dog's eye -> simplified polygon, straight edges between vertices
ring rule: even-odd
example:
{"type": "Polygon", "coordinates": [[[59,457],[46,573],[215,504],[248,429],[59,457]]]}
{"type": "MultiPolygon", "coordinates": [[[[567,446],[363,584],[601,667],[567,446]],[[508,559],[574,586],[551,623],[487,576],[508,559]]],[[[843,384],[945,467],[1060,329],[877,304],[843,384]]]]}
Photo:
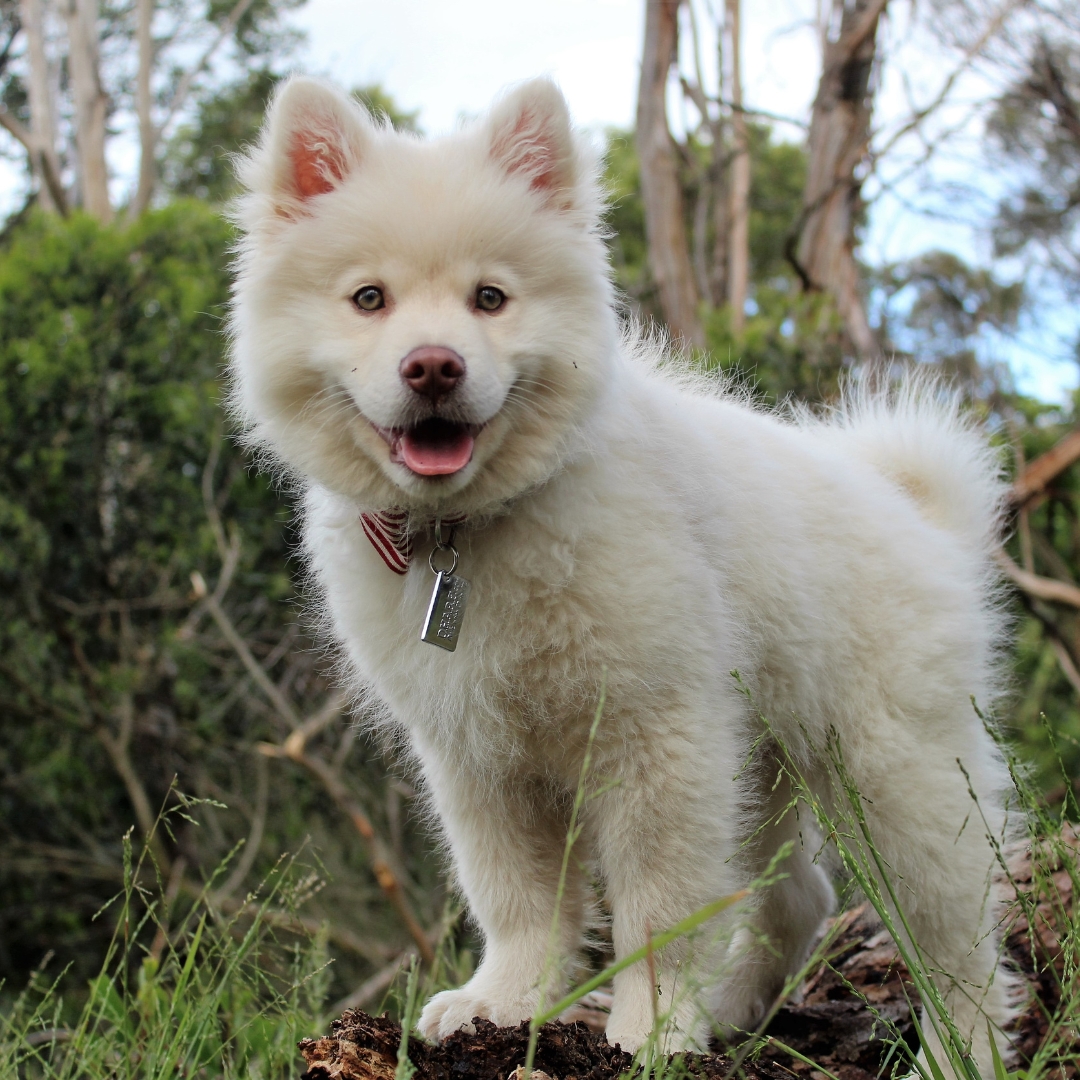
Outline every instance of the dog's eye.
{"type": "Polygon", "coordinates": [[[498,311],[506,302],[506,295],[499,289],[493,286],[483,286],[478,289],[475,298],[475,305],[477,309],[488,312],[498,311]]]}
{"type": "Polygon", "coordinates": [[[357,308],[365,312],[371,312],[379,310],[385,307],[385,301],[383,292],[379,287],[369,285],[361,288],[353,295],[352,300],[357,308]]]}

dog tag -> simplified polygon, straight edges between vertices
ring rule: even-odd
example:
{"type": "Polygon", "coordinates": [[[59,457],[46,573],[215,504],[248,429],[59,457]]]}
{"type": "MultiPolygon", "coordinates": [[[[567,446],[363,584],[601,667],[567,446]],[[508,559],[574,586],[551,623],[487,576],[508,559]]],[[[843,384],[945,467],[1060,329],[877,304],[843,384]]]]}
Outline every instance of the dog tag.
{"type": "Polygon", "coordinates": [[[456,649],[471,583],[459,575],[438,570],[420,640],[452,652],[456,649]]]}

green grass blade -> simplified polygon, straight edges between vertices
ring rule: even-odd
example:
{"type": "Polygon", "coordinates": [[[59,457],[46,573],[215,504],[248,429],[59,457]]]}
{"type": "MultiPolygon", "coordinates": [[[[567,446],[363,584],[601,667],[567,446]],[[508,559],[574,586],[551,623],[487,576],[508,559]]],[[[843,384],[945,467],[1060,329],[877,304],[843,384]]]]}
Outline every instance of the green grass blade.
{"type": "Polygon", "coordinates": [[[750,890],[742,890],[706,905],[666,931],[652,937],[649,943],[606,968],[598,974],[579,986],[545,1012],[533,1018],[533,1027],[537,1029],[558,1016],[582,997],[605,983],[622,971],[646,959],[650,951],[655,951],[688,934],[706,922],[747,897],[750,890]]]}
{"type": "Polygon", "coordinates": [[[987,1027],[994,1071],[995,1080],[1009,1080],[1008,1074],[998,1050],[990,1021],[987,1019],[987,1027]]]}

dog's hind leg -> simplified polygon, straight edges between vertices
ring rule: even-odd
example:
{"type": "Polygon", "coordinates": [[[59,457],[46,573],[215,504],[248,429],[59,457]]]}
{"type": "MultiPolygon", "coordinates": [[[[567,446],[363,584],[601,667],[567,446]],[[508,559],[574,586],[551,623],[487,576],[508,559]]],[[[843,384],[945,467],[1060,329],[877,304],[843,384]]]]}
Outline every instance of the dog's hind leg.
{"type": "Polygon", "coordinates": [[[886,900],[903,914],[896,919],[903,938],[945,1003],[947,1020],[924,999],[923,1028],[929,1050],[948,1075],[950,1060],[941,1043],[956,1043],[949,1035],[950,1024],[970,1049],[983,1076],[993,1074],[986,1020],[999,1027],[1010,1019],[1011,978],[1001,965],[996,925],[1001,913],[995,854],[988,835],[1003,843],[1006,823],[1001,794],[1009,780],[991,739],[970,707],[956,706],[956,714],[900,721],[881,713],[859,726],[874,737],[839,739],[833,762],[842,761],[843,780],[829,792],[837,816],[847,818],[860,856],[880,879],[876,866],[884,867],[886,900]],[[862,819],[870,839],[864,841],[862,819]]]}
{"type": "MultiPolygon", "coordinates": [[[[675,716],[652,721],[657,735],[622,742],[618,762],[598,765],[598,774],[613,786],[589,805],[589,822],[613,920],[612,936],[617,960],[645,946],[650,936],[663,932],[714,901],[734,893],[743,881],[730,857],[734,849],[735,800],[731,778],[739,758],[733,746],[723,746],[724,730],[713,729],[712,743],[687,737],[697,727],[696,717],[675,716]]],[[[670,1052],[704,1046],[709,1034],[708,1000],[729,934],[720,920],[703,928],[693,943],[678,939],[657,952],[649,964],[645,959],[614,976],[614,1001],[607,1027],[608,1040],[634,1052],[661,1026],[660,1049],[670,1052]]],[[[702,728],[711,719],[703,708],[702,728]]]]}
{"type": "Polygon", "coordinates": [[[753,810],[757,827],[740,856],[748,880],[759,879],[769,871],[776,880],[761,889],[743,927],[735,934],[727,958],[723,979],[716,992],[712,1012],[722,1029],[753,1030],[783,990],[786,981],[802,967],[823,920],[832,912],[836,898],[827,874],[816,860],[819,841],[806,807],[794,805],[788,778],[778,775],[779,765],[771,759],[756,771],[760,801],[753,810]],[[784,844],[790,844],[790,853],[772,862],[784,844]]]}

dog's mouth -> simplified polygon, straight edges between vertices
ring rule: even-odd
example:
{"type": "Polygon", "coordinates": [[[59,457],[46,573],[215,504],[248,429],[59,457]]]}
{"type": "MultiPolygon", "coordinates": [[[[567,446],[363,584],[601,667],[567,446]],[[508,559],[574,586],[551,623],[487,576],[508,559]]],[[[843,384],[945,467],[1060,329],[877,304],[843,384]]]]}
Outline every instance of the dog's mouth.
{"type": "Polygon", "coordinates": [[[453,475],[466,467],[472,459],[476,436],[484,425],[459,423],[438,417],[430,417],[413,426],[405,428],[385,428],[372,424],[376,431],[390,447],[390,461],[404,465],[415,474],[428,477],[453,475]]]}

